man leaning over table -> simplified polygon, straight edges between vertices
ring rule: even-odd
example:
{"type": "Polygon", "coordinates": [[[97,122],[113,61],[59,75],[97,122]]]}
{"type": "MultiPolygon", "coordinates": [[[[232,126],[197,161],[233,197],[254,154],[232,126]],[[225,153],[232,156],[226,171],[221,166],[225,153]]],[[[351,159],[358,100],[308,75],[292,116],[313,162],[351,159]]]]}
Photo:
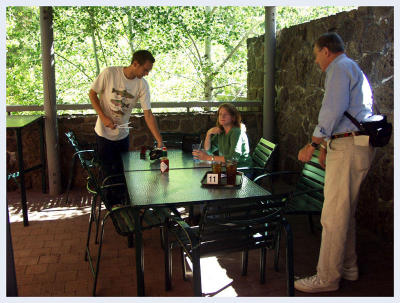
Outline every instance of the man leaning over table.
{"type": "Polygon", "coordinates": [[[162,140],[156,120],[151,110],[149,85],[144,78],[149,74],[155,61],[153,56],[148,50],[139,50],[134,53],[130,65],[125,67],[119,66],[108,67],[102,71],[92,85],[89,94],[92,105],[98,114],[95,129],[98,156],[104,172],[104,176],[123,173],[122,161],[119,153],[129,151],[129,123],[130,115],[135,104],[139,101],[143,110],[145,121],[152,134],[156,140],[158,148],[163,146],[162,140]]]}
{"type": "Polygon", "coordinates": [[[369,137],[359,133],[357,127],[343,114],[346,110],[359,121],[372,115],[372,92],[367,79],[357,64],[345,54],[343,41],[337,33],[329,32],[319,37],[314,45],[313,52],[316,64],[326,73],[325,84],[325,91],[317,123],[310,143],[303,147],[298,154],[298,159],[303,162],[308,162],[316,148],[320,147],[319,163],[326,168],[324,191],[324,202],[321,217],[322,231],[319,258],[316,275],[295,281],[295,288],[300,291],[311,293],[331,291],[337,290],[341,279],[353,281],[358,279],[358,269],[355,245],[356,238],[355,219],[355,213],[360,186],[367,174],[374,155],[374,148],[369,145],[369,137]]]}

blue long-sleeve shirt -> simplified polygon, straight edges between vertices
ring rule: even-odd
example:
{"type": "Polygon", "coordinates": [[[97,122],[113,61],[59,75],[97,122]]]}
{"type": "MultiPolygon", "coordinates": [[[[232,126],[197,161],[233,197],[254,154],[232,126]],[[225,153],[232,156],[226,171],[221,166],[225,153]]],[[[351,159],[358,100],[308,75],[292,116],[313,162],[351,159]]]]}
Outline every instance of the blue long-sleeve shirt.
{"type": "Polygon", "coordinates": [[[358,122],[372,115],[372,92],[370,86],[366,77],[359,67],[356,62],[347,57],[345,54],[341,54],[332,61],[326,69],[325,88],[325,92],[318,118],[318,124],[313,132],[313,136],[318,137],[324,137],[326,141],[334,134],[356,131],[359,129],[343,114],[347,110],[358,122]]]}

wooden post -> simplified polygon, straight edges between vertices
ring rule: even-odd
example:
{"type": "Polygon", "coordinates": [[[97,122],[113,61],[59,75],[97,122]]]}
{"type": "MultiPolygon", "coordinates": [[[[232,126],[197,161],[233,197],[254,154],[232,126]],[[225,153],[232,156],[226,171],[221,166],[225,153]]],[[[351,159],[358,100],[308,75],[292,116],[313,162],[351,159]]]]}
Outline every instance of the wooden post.
{"type": "Polygon", "coordinates": [[[45,123],[45,131],[48,173],[49,183],[49,193],[52,195],[61,194],[61,180],[59,154],[58,133],[57,120],[56,99],[55,76],[55,65],[53,39],[53,20],[52,7],[40,7],[40,24],[41,34],[42,56],[43,83],[44,97],[45,123]]]}

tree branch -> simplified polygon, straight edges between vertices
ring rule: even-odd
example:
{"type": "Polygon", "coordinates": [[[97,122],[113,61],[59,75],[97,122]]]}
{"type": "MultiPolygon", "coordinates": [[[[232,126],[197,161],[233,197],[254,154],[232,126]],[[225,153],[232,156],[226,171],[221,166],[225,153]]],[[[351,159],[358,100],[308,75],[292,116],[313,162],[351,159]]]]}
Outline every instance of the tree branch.
{"type": "Polygon", "coordinates": [[[222,88],[233,85],[239,85],[241,84],[237,82],[234,82],[230,83],[223,85],[215,87],[212,87],[211,90],[219,89],[222,88]]]}
{"type": "Polygon", "coordinates": [[[201,64],[199,65],[203,65],[203,62],[202,62],[200,53],[196,44],[194,40],[187,30],[185,26],[183,26],[184,33],[185,32],[188,36],[190,40],[191,40],[194,47],[197,53],[199,63],[201,64]]]}
{"type": "Polygon", "coordinates": [[[215,70],[212,74],[214,76],[219,73],[219,72],[222,68],[229,60],[233,55],[239,48],[241,45],[253,31],[254,29],[259,23],[255,23],[245,34],[235,47],[230,53],[224,60],[215,70]]]}
{"type": "Polygon", "coordinates": [[[105,65],[108,66],[107,60],[105,54],[103,45],[98,31],[96,31],[97,36],[100,44],[100,46],[104,60],[105,65]]]}
{"type": "Polygon", "coordinates": [[[84,72],[83,68],[82,68],[78,65],[69,60],[57,52],[56,51],[53,53],[63,59],[69,63],[74,66],[81,72],[90,80],[93,80],[92,77],[91,77],[84,72]]]}
{"type": "MultiPolygon", "coordinates": [[[[189,54],[188,53],[188,57],[197,73],[198,78],[200,79],[200,83],[203,84],[205,83],[201,80],[201,76],[198,75],[201,74],[201,73],[197,67],[197,66],[189,54]]],[[[191,49],[185,46],[180,45],[182,46],[181,47],[187,54],[187,51],[188,49],[190,53],[197,59],[195,55],[191,49]]],[[[199,62],[198,62],[199,64],[201,63],[199,62]]]]}
{"type": "Polygon", "coordinates": [[[182,78],[184,78],[191,81],[196,83],[197,84],[202,84],[202,83],[196,80],[189,77],[184,76],[179,74],[173,73],[166,71],[164,71],[165,73],[176,76],[182,78]]]}

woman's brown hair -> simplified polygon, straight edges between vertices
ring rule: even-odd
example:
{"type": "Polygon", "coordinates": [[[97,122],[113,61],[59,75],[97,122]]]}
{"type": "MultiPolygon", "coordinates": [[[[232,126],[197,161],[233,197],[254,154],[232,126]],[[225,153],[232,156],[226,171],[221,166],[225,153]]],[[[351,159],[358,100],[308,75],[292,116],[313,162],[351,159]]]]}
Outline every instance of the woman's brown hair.
{"type": "Polygon", "coordinates": [[[220,110],[223,108],[233,117],[233,125],[236,127],[241,127],[241,115],[234,105],[226,103],[225,103],[221,105],[220,105],[217,112],[217,117],[216,126],[223,130],[223,128],[219,123],[219,118],[218,120],[220,110]]]}

